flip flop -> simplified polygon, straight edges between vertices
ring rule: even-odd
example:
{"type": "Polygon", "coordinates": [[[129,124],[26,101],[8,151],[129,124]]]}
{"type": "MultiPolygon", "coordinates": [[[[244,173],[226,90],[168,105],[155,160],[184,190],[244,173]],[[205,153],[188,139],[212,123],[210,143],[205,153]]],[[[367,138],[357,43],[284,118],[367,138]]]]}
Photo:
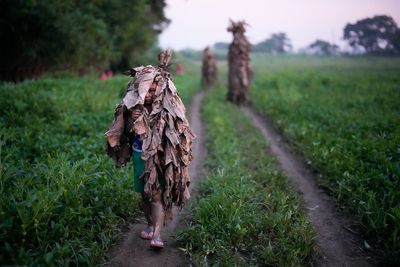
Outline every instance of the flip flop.
{"type": "Polygon", "coordinates": [[[153,237],[153,231],[149,228],[145,228],[147,229],[142,230],[140,234],[140,236],[142,239],[151,240],[153,237]]]}
{"type": "Polygon", "coordinates": [[[160,239],[152,239],[150,243],[150,247],[153,248],[158,249],[162,249],[164,246],[164,244],[162,240],[160,239]]]}

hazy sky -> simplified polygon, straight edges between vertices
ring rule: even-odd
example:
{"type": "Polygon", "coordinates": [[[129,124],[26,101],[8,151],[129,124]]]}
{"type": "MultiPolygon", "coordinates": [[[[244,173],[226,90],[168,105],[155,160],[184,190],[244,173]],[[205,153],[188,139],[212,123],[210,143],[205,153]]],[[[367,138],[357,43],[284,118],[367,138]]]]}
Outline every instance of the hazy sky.
{"type": "Polygon", "coordinates": [[[385,14],[393,17],[398,24],[400,23],[400,0],[273,0],[167,0],[166,16],[171,19],[171,23],[161,35],[159,40],[161,47],[177,49],[189,48],[202,49],[219,41],[230,42],[232,38],[231,34],[226,31],[230,17],[234,20],[245,20],[251,25],[246,32],[251,43],[256,43],[265,40],[271,33],[284,32],[289,36],[295,49],[303,48],[318,38],[336,43],[343,47],[345,43],[341,41],[344,26],[349,22],[353,23],[362,18],[385,14]]]}

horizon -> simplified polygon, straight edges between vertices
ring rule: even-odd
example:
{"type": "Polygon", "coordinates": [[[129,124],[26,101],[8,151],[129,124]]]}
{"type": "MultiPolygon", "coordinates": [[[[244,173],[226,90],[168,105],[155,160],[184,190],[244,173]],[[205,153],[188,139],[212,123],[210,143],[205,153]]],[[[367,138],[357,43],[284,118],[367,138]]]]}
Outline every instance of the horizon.
{"type": "Polygon", "coordinates": [[[243,1],[233,0],[221,0],[217,1],[205,0],[200,1],[192,0],[167,0],[166,15],[171,21],[170,25],[159,35],[159,44],[163,49],[170,48],[176,50],[192,49],[200,50],[207,46],[212,46],[218,42],[231,42],[232,35],[226,31],[230,19],[237,20],[244,20],[250,25],[247,29],[246,34],[251,44],[256,44],[265,40],[273,33],[284,32],[290,40],[295,53],[318,39],[337,44],[342,51],[348,49],[348,43],[342,39],[343,29],[347,23],[354,23],[362,19],[379,15],[387,15],[392,17],[399,26],[400,18],[400,3],[394,0],[354,0],[350,1],[340,0],[329,0],[324,2],[316,0],[299,0],[294,3],[288,0],[283,0],[278,3],[267,0],[248,0],[245,10],[239,4],[243,1]],[[208,22],[204,21],[204,17],[212,18],[208,22]]]}

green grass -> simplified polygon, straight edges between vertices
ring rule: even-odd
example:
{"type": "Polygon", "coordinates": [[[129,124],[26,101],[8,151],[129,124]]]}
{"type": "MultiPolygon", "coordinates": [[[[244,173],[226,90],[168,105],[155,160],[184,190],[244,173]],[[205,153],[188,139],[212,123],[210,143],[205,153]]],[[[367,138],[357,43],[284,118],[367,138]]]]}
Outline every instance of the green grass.
{"type": "Polygon", "coordinates": [[[263,58],[257,57],[254,63],[255,72],[254,83],[251,92],[251,101],[258,111],[268,115],[299,152],[303,154],[312,167],[319,171],[322,175],[320,182],[336,193],[338,199],[356,213],[359,225],[369,241],[383,256],[388,263],[400,262],[400,105],[400,58],[346,58],[270,57],[263,58]]]}
{"type": "MultiPolygon", "coordinates": [[[[16,85],[5,83],[0,86],[0,261],[1,265],[46,266],[91,266],[102,261],[104,253],[119,235],[118,225],[131,218],[137,213],[139,199],[132,190],[132,167],[118,169],[113,166],[112,160],[105,155],[105,145],[104,132],[113,118],[114,108],[124,94],[129,78],[120,76],[104,81],[94,78],[50,79],[35,81],[27,81],[16,85]]],[[[186,78],[182,77],[175,78],[175,83],[184,101],[188,101],[191,95],[198,87],[198,77],[186,78]]]]}
{"type": "Polygon", "coordinates": [[[205,99],[203,112],[207,136],[207,145],[208,153],[206,166],[208,175],[200,184],[200,197],[192,204],[193,216],[193,221],[189,229],[182,232],[178,238],[182,246],[197,266],[254,266],[258,265],[267,266],[299,266],[307,263],[312,255],[314,232],[305,215],[300,208],[298,199],[294,195],[289,186],[286,179],[277,169],[275,163],[266,153],[267,144],[261,135],[248,120],[246,116],[235,106],[225,101],[225,91],[220,89],[209,94],[205,99]]]}

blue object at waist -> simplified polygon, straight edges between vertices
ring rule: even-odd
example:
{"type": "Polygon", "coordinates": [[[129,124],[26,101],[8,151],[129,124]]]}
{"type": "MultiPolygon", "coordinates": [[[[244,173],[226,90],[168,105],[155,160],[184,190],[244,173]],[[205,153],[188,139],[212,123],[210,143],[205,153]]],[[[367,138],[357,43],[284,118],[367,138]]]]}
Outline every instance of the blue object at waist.
{"type": "Polygon", "coordinates": [[[142,147],[143,143],[140,137],[140,136],[135,134],[134,138],[133,139],[132,146],[133,150],[137,151],[138,152],[142,152],[142,147]]]}

